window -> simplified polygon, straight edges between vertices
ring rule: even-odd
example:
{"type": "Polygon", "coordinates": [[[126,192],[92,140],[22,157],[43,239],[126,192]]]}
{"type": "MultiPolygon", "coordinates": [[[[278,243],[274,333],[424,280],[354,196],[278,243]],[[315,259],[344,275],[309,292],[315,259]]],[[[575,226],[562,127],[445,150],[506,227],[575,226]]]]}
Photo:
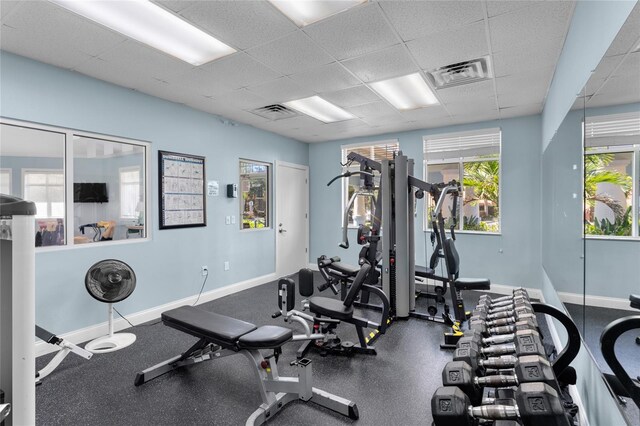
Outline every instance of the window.
{"type": "Polygon", "coordinates": [[[12,188],[11,169],[0,169],[0,194],[10,195],[12,192],[12,188]]]}
{"type": "Polygon", "coordinates": [[[24,185],[23,198],[34,202],[37,209],[36,218],[43,219],[59,219],[64,218],[65,214],[64,199],[64,173],[57,170],[23,170],[23,179],[24,185]]]}
{"type": "MultiPolygon", "coordinates": [[[[476,131],[436,135],[424,137],[424,147],[425,181],[432,183],[447,182],[453,180],[461,182],[463,191],[461,209],[458,213],[459,221],[459,230],[500,233],[500,173],[501,131],[497,128],[476,131]]],[[[452,216],[451,199],[443,207],[443,215],[446,220],[452,216]]],[[[435,205],[432,199],[428,201],[426,208],[430,211],[435,205]]],[[[430,227],[428,211],[425,215],[426,226],[430,227]]]]}
{"type": "Polygon", "coordinates": [[[0,191],[32,201],[37,205],[35,246],[73,245],[103,241],[122,240],[132,235],[145,238],[148,224],[144,224],[145,207],[147,202],[148,143],[84,133],[70,130],[0,118],[0,191]]]}
{"type": "Polygon", "coordinates": [[[142,185],[141,178],[141,170],[139,166],[135,166],[133,167],[128,167],[120,168],[120,217],[124,219],[136,219],[140,222],[139,215],[143,208],[141,200],[141,189],[142,185]]]}
{"type": "Polygon", "coordinates": [[[269,217],[270,195],[270,178],[271,164],[247,160],[240,160],[239,164],[240,174],[240,204],[242,220],[241,224],[241,229],[249,229],[268,228],[270,225],[269,217]]]}
{"type": "MultiPolygon", "coordinates": [[[[357,228],[360,224],[370,226],[372,221],[372,213],[374,209],[373,200],[377,198],[380,182],[380,177],[378,172],[374,170],[374,187],[373,191],[369,193],[365,192],[357,196],[354,202],[353,207],[349,212],[349,227],[357,228]]],[[[390,140],[381,142],[343,146],[342,149],[342,159],[343,163],[347,161],[347,156],[351,151],[379,162],[385,159],[392,159],[395,152],[399,151],[399,145],[397,140],[390,140]]],[[[353,194],[362,189],[361,179],[361,175],[356,175],[343,180],[343,184],[342,211],[344,211],[353,194]]],[[[357,162],[349,167],[348,171],[358,171],[360,166],[357,162]]],[[[347,172],[346,168],[343,172],[347,172]]]]}
{"type": "Polygon", "coordinates": [[[618,237],[636,237],[640,236],[639,223],[639,201],[638,196],[640,184],[640,114],[636,113],[591,117],[587,118],[585,125],[584,182],[584,219],[585,235],[594,235],[618,237]]]}

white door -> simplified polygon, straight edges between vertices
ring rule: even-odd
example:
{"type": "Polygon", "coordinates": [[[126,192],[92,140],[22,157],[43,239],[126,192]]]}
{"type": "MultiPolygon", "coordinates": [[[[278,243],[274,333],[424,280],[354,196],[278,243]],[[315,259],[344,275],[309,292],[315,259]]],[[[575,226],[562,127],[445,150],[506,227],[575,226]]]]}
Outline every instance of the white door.
{"type": "Polygon", "coordinates": [[[275,225],[276,235],[276,273],[279,277],[297,272],[299,269],[308,267],[308,244],[309,238],[308,215],[309,196],[308,189],[308,167],[284,162],[276,162],[276,221],[275,225]]]}

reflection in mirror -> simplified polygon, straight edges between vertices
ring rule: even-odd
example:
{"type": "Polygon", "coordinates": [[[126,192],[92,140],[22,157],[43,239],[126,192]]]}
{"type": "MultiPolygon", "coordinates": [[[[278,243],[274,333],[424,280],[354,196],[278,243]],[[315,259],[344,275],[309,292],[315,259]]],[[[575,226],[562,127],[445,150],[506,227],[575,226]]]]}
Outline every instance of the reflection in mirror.
{"type": "Polygon", "coordinates": [[[73,141],[74,147],[73,171],[74,233],[74,244],[89,243],[125,239],[133,236],[142,237],[144,233],[145,195],[144,186],[145,146],[86,137],[75,135],[73,141]]]}
{"type": "Polygon", "coordinates": [[[65,196],[64,185],[65,171],[64,166],[65,134],[39,129],[29,128],[2,123],[0,128],[0,192],[33,201],[37,206],[35,241],[35,247],[65,245],[65,196]]]}
{"type": "MultiPolygon", "coordinates": [[[[584,288],[581,305],[577,305],[575,298],[565,298],[566,306],[583,331],[583,338],[598,367],[609,380],[612,388],[619,396],[626,393],[615,376],[626,375],[636,379],[640,374],[640,365],[637,360],[640,355],[639,329],[627,331],[616,340],[615,353],[622,368],[614,372],[603,356],[603,351],[612,347],[601,347],[602,332],[613,322],[632,315],[640,315],[637,303],[635,310],[630,301],[630,295],[640,293],[640,275],[637,270],[640,256],[640,5],[637,5],[592,75],[584,89],[584,96],[576,102],[568,118],[573,114],[584,115],[583,148],[583,206],[585,263],[584,268],[584,288]]],[[[640,424],[638,408],[630,398],[621,407],[630,424],[640,424]]]]}

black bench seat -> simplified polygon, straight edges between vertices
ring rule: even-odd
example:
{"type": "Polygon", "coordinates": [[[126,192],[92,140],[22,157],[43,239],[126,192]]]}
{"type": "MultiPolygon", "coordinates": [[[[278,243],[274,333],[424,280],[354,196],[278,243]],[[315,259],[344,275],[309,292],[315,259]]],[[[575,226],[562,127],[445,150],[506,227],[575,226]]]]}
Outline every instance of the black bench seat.
{"type": "Polygon", "coordinates": [[[165,325],[206,340],[227,347],[236,346],[241,349],[271,349],[280,347],[292,338],[292,329],[276,326],[267,326],[257,327],[253,324],[241,320],[211,312],[192,306],[182,306],[162,313],[162,320],[165,325]]]}
{"type": "Polygon", "coordinates": [[[414,271],[414,272],[416,276],[424,278],[428,278],[432,277],[435,273],[436,272],[432,269],[424,266],[416,265],[415,264],[414,271]]]}

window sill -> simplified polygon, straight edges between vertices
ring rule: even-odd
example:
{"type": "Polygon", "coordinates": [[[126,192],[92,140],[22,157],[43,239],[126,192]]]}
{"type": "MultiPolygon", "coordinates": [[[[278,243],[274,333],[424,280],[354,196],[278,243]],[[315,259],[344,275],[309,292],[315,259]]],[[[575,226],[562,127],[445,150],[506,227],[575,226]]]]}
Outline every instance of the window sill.
{"type": "MultiPolygon", "coordinates": [[[[459,230],[455,230],[455,234],[462,234],[477,235],[498,236],[502,236],[502,232],[495,232],[479,231],[459,230]]],[[[430,233],[432,229],[427,229],[423,231],[426,233],[430,233]]],[[[448,228],[447,231],[449,231],[448,228]]]]}
{"type": "Polygon", "coordinates": [[[250,232],[259,232],[266,231],[270,231],[274,228],[268,227],[264,227],[266,228],[240,228],[240,231],[243,232],[249,231],[250,232]]]}
{"type": "Polygon", "coordinates": [[[35,247],[36,253],[44,253],[79,249],[90,248],[102,247],[115,246],[127,244],[138,244],[148,242],[152,240],[149,236],[145,238],[136,238],[111,241],[102,241],[86,243],[82,244],[66,245],[55,246],[35,247]]]}
{"type": "Polygon", "coordinates": [[[636,242],[640,242],[640,237],[628,236],[619,236],[599,235],[586,235],[583,237],[587,240],[602,241],[619,241],[636,242]]]}

